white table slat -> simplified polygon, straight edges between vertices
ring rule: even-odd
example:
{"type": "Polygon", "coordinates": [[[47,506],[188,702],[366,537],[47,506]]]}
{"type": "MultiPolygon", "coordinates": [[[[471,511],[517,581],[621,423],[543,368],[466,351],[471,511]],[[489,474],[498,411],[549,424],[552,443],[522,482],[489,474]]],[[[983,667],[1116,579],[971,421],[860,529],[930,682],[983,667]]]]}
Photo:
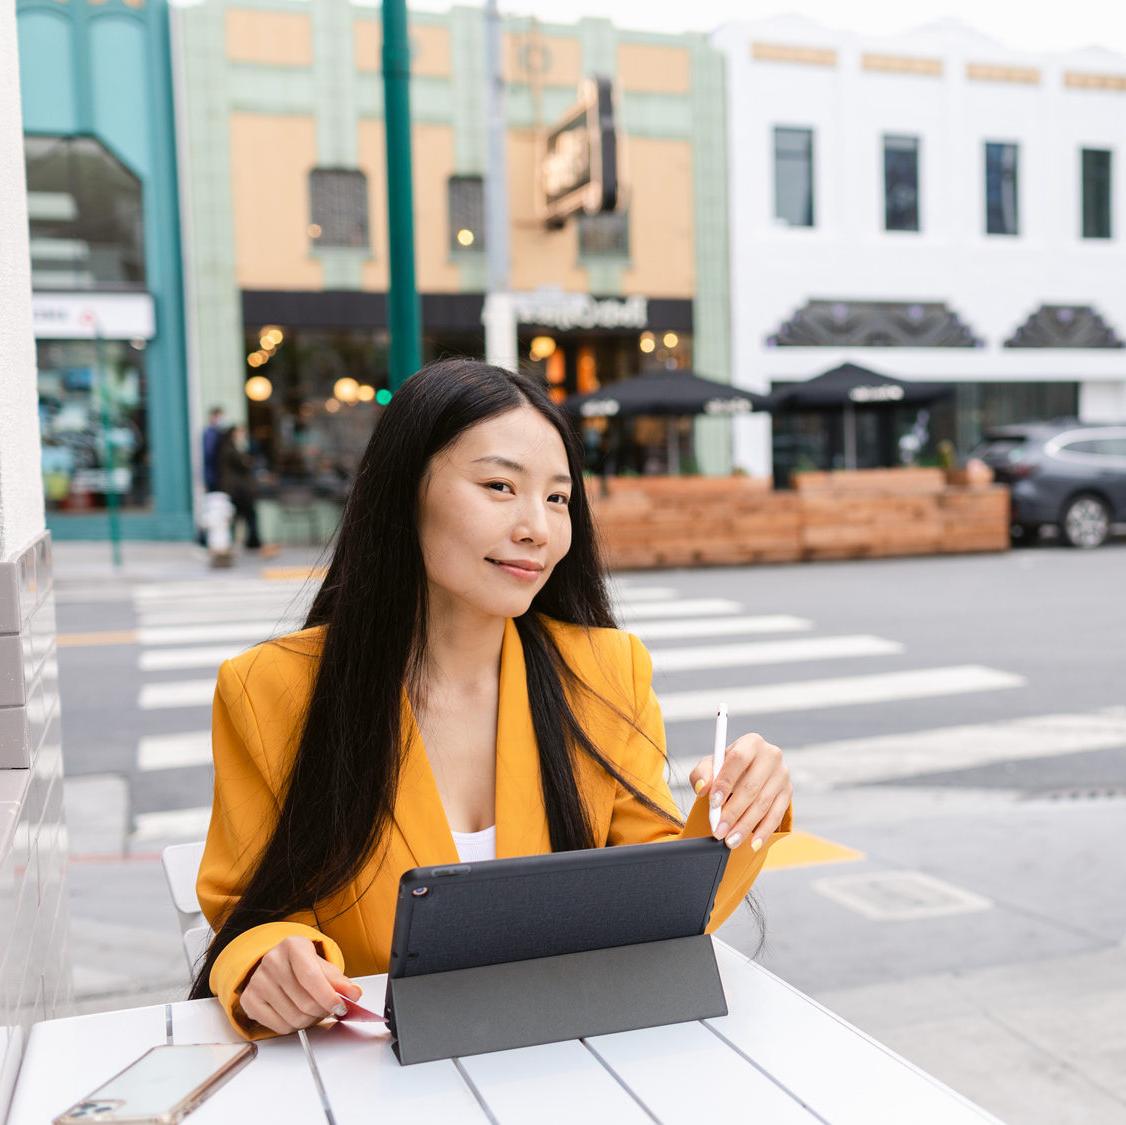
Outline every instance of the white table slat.
{"type": "Polygon", "coordinates": [[[587,1044],[656,1117],[663,1122],[694,1121],[713,1114],[721,1120],[769,1122],[773,1125],[813,1125],[818,1119],[752,1064],[727,1045],[702,1022],[691,1022],[594,1037],[587,1044]]]}
{"type": "MultiPolygon", "coordinates": [[[[261,1120],[265,1118],[278,1125],[314,1125],[325,1121],[324,1110],[302,1045],[296,1034],[258,1042],[258,1056],[199,1106],[188,1118],[192,1125],[228,1125],[232,1122],[261,1120]]],[[[236,1042],[241,1040],[231,1027],[222,1008],[214,1000],[198,1000],[173,1004],[173,1039],[174,1043],[236,1042]]]]}
{"type": "MultiPolygon", "coordinates": [[[[448,1125],[453,1122],[486,1123],[487,1117],[453,1061],[447,1060],[401,1066],[392,1051],[389,1032],[382,1025],[345,1023],[324,1025],[308,1031],[308,1039],[337,1125],[378,1122],[382,1125],[448,1125]]],[[[386,987],[385,975],[355,978],[364,990],[363,1003],[373,1010],[381,1010],[386,987]]]]}
{"type": "Polygon", "coordinates": [[[147,1007],[60,1019],[35,1024],[28,1040],[14,1097],[6,1125],[44,1125],[113,1076],[150,1048],[166,1042],[164,1006],[147,1007]]]}
{"type": "Polygon", "coordinates": [[[461,1058],[460,1062],[498,1125],[525,1125],[533,1119],[537,1125],[576,1125],[652,1125],[653,1119],[578,1039],[461,1058]]]}
{"type": "Polygon", "coordinates": [[[901,1125],[907,1119],[914,1125],[977,1125],[998,1120],[721,941],[716,943],[716,953],[728,1001],[730,1015],[705,1021],[818,1115],[836,1125],[901,1125]]]}

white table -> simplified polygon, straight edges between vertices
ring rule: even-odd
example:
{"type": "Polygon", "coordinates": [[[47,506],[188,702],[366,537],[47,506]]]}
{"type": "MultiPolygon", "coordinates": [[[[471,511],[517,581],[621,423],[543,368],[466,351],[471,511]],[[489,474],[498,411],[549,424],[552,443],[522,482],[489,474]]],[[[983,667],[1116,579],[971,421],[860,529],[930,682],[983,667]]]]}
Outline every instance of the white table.
{"type": "MultiPolygon", "coordinates": [[[[459,1122],[582,1125],[699,1121],[713,1109],[722,1120],[804,1125],[825,1121],[837,1125],[996,1123],[996,1119],[722,942],[714,943],[731,1014],[727,1017],[402,1067],[392,1053],[387,1032],[379,1025],[326,1024],[307,1032],[308,1053],[297,1035],[259,1043],[259,1056],[188,1118],[192,1125],[254,1121],[277,1123],[447,1123],[459,1122]]],[[[164,1043],[169,1013],[173,1043],[235,1041],[217,1001],[205,999],[42,1022],[32,1029],[7,1125],[43,1125],[153,1045],[164,1043]]],[[[368,1007],[381,1009],[385,977],[360,978],[368,1007]]]]}

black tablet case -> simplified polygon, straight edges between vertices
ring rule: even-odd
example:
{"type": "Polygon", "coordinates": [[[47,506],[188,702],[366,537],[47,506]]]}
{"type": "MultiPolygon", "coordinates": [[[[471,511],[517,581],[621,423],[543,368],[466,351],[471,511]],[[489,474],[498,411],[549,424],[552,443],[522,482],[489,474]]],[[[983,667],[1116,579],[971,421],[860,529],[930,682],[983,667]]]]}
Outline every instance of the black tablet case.
{"type": "Polygon", "coordinates": [[[404,873],[400,885],[385,1009],[398,1059],[405,1064],[723,1015],[727,1008],[710,938],[704,934],[729,851],[721,841],[696,839],[417,869],[404,873]]]}

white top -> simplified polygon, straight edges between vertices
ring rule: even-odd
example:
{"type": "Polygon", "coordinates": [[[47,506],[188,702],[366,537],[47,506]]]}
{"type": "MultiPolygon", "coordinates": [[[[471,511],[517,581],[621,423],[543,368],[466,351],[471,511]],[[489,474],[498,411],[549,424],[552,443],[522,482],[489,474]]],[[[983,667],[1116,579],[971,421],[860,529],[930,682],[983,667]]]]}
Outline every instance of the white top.
{"type": "Polygon", "coordinates": [[[470,833],[451,831],[461,862],[469,862],[491,860],[496,858],[496,826],[494,825],[478,832],[470,833]]]}

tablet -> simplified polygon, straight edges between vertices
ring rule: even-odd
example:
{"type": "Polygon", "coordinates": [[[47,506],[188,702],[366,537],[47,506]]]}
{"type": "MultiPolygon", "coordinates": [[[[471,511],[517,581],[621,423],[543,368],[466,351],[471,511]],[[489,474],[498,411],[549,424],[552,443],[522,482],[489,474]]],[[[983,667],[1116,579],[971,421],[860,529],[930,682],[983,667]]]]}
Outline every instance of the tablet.
{"type": "Polygon", "coordinates": [[[400,877],[388,976],[395,979],[697,935],[705,931],[730,850],[723,841],[706,837],[409,869],[400,877]]]}

